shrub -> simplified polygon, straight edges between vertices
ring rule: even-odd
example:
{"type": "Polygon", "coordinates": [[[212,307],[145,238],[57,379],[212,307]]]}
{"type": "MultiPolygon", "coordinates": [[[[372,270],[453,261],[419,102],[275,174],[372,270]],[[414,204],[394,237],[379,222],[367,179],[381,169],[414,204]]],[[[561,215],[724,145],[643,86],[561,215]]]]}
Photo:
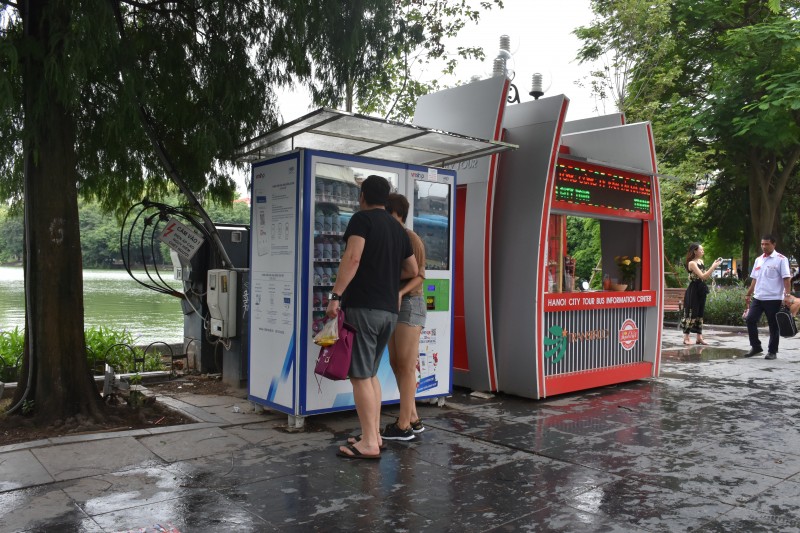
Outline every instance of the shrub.
{"type": "Polygon", "coordinates": [[[144,353],[142,349],[134,346],[135,341],[131,333],[126,330],[117,330],[101,326],[97,328],[90,328],[85,331],[87,351],[87,356],[91,368],[95,369],[104,363],[111,365],[116,373],[129,373],[139,369],[134,369],[134,359],[144,358],[144,371],[156,371],[165,369],[159,354],[155,352],[144,353]]]}
{"type": "Polygon", "coordinates": [[[743,282],[736,278],[730,277],[721,277],[719,278],[714,278],[714,283],[719,287],[740,287],[744,285],[743,282]]]}
{"type": "MultiPolygon", "coordinates": [[[[743,286],[735,286],[718,289],[711,292],[708,296],[705,309],[704,320],[706,324],[724,325],[741,326],[745,326],[745,322],[742,318],[742,314],[745,308],[744,298],[746,290],[743,286]]],[[[762,316],[761,321],[761,325],[766,324],[766,318],[762,316]]]]}
{"type": "MultiPolygon", "coordinates": [[[[102,372],[102,365],[105,361],[112,366],[117,373],[128,373],[136,371],[142,371],[142,367],[134,369],[134,358],[139,359],[144,358],[144,371],[157,371],[166,369],[157,350],[145,354],[143,349],[134,346],[135,340],[130,332],[126,330],[117,330],[105,327],[86,329],[85,334],[87,353],[87,359],[90,367],[95,373],[102,372]]],[[[13,330],[7,331],[0,331],[0,381],[9,382],[17,381],[17,377],[22,358],[24,338],[24,331],[18,327],[13,330]]]]}
{"type": "Polygon", "coordinates": [[[21,363],[24,346],[24,331],[20,330],[18,326],[9,331],[0,331],[0,381],[9,382],[13,382],[17,381],[17,374],[21,363]]]}

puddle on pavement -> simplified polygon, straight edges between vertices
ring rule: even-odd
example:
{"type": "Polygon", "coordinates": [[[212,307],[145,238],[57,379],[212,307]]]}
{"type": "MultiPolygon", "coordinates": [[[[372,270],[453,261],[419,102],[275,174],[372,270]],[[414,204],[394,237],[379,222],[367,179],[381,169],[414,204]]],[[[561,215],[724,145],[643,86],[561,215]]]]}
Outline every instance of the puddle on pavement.
{"type": "Polygon", "coordinates": [[[662,359],[666,361],[691,363],[692,362],[706,362],[715,360],[743,358],[746,351],[740,349],[700,346],[696,346],[665,350],[662,351],[662,359]]]}

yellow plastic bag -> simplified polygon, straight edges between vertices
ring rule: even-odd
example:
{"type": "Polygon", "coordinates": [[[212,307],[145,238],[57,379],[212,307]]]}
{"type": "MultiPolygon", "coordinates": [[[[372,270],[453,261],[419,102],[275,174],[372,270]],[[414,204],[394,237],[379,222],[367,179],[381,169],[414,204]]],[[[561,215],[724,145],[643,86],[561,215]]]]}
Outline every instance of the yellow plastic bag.
{"type": "Polygon", "coordinates": [[[339,338],[338,331],[338,320],[334,318],[335,319],[328,319],[321,330],[315,335],[313,342],[318,345],[324,347],[330,346],[336,343],[339,338]]]}

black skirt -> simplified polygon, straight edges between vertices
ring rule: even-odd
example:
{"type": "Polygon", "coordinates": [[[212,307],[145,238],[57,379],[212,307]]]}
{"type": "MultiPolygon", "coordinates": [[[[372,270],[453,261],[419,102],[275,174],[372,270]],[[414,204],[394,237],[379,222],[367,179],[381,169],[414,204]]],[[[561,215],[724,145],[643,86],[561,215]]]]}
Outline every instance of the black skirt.
{"type": "Polygon", "coordinates": [[[701,280],[695,280],[690,282],[685,292],[683,315],[681,321],[681,325],[682,329],[685,334],[694,333],[702,334],[704,312],[707,295],[710,291],[707,285],[701,280]]]}

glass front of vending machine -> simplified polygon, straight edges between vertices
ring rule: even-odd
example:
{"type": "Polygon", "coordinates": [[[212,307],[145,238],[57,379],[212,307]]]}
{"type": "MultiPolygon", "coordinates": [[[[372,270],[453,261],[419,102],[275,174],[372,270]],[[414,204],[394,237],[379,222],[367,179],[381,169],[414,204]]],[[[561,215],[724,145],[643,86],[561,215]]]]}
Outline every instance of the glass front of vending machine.
{"type": "MultiPolygon", "coordinates": [[[[329,294],[337,278],[338,268],[345,245],[342,239],[350,219],[359,208],[360,183],[371,174],[387,178],[394,192],[406,195],[411,206],[406,226],[419,234],[427,249],[426,278],[423,286],[428,310],[427,322],[421,334],[418,369],[418,398],[443,397],[451,393],[451,299],[453,223],[452,188],[455,182],[455,172],[441,169],[418,167],[367,158],[310,150],[299,151],[253,165],[253,198],[252,221],[256,235],[251,273],[252,286],[250,399],[295,417],[355,408],[350,381],[332,381],[315,375],[313,371],[320,348],[313,343],[313,336],[324,326],[329,294]],[[292,219],[297,221],[297,236],[292,232],[292,219]],[[292,172],[296,172],[296,187],[292,185],[292,172]]],[[[400,398],[386,349],[378,370],[384,403],[395,403],[400,398]]]]}
{"type": "MultiPolygon", "coordinates": [[[[405,169],[403,165],[377,165],[375,161],[364,159],[355,160],[313,155],[307,159],[313,188],[313,194],[308,205],[313,207],[313,226],[309,232],[311,243],[308,275],[310,291],[306,293],[310,302],[309,311],[306,317],[310,326],[304,336],[305,369],[300,380],[301,401],[300,408],[301,414],[313,414],[342,409],[353,409],[354,403],[351,384],[347,381],[333,381],[318,377],[313,371],[320,348],[313,343],[313,338],[327,320],[325,313],[328,303],[328,295],[336,280],[340,258],[345,246],[342,239],[350,219],[359,208],[360,184],[370,175],[380,175],[388,180],[394,192],[405,194],[405,169]]],[[[387,353],[381,362],[377,376],[381,383],[384,399],[393,399],[396,388],[387,353]]]]}
{"type": "Polygon", "coordinates": [[[417,398],[443,397],[452,391],[452,349],[453,300],[452,279],[454,226],[453,222],[453,197],[454,175],[431,169],[413,168],[409,170],[409,199],[411,206],[407,224],[420,238],[425,246],[426,256],[423,289],[427,312],[425,325],[421,331],[417,372],[417,398]]]}

